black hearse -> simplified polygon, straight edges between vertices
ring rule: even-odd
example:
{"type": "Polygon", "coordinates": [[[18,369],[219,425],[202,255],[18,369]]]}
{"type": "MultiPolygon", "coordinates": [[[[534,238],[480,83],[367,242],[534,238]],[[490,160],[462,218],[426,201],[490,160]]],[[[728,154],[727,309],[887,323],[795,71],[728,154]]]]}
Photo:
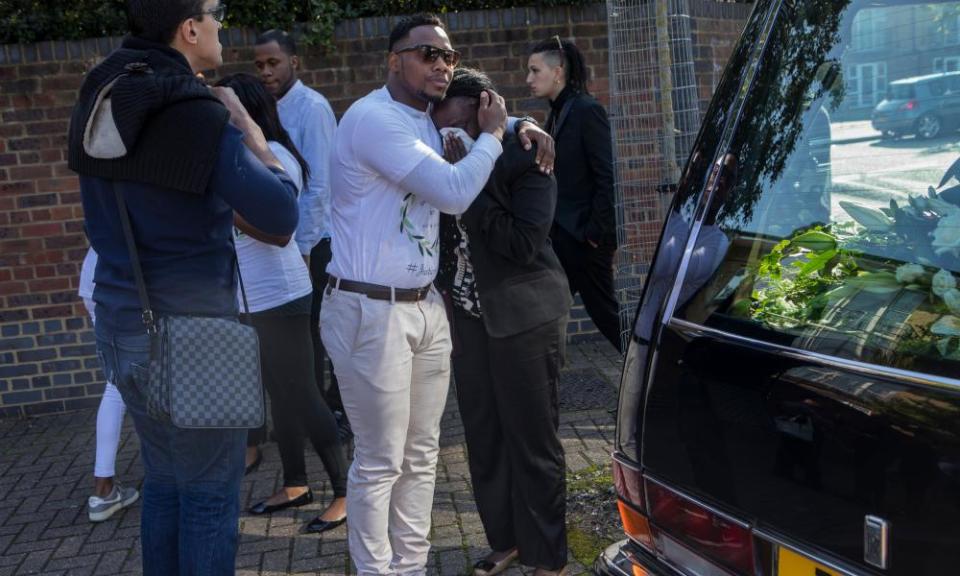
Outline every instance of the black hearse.
{"type": "Polygon", "coordinates": [[[667,217],[634,324],[621,382],[614,473],[620,515],[628,539],[611,546],[597,561],[595,571],[611,575],[731,575],[795,576],[960,574],[960,144],[950,141],[882,139],[856,111],[872,105],[867,96],[886,93],[884,82],[933,73],[954,52],[960,62],[960,2],[865,0],[759,0],[718,86],[667,217]],[[821,123],[829,117],[829,170],[824,169],[821,123]],[[882,67],[888,79],[864,73],[882,67]]]}

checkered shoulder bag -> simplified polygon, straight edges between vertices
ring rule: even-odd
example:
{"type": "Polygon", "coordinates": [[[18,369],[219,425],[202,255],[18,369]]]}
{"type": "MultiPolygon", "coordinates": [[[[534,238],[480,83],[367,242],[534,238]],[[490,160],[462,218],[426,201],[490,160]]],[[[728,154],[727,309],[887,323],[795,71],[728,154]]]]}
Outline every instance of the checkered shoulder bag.
{"type": "MultiPolygon", "coordinates": [[[[151,355],[147,396],[147,408],[150,416],[180,428],[224,429],[229,428],[257,428],[263,424],[265,416],[257,330],[233,317],[166,316],[156,320],[150,305],[128,214],[122,195],[118,189],[116,195],[123,229],[135,276],[143,313],[143,321],[151,338],[151,355]]],[[[237,270],[246,315],[249,311],[238,266],[237,270]]]]}

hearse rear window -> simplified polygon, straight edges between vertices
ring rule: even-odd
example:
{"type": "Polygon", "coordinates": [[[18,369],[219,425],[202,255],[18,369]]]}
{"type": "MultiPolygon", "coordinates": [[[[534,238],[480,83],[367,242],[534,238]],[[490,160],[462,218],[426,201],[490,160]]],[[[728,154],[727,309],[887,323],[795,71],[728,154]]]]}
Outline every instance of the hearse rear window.
{"type": "Polygon", "coordinates": [[[724,165],[689,263],[674,316],[697,323],[798,348],[876,364],[958,378],[960,368],[960,102],[926,100],[919,94],[899,94],[909,86],[889,84],[897,80],[931,75],[943,87],[948,77],[943,62],[955,62],[960,2],[888,5],[875,1],[835,2],[785,2],[775,27],[727,154],[716,162],[724,165]],[[866,26],[861,15],[869,6],[870,22],[882,21],[883,26],[866,26]],[[909,102],[887,100],[889,96],[910,98],[909,102]]]}

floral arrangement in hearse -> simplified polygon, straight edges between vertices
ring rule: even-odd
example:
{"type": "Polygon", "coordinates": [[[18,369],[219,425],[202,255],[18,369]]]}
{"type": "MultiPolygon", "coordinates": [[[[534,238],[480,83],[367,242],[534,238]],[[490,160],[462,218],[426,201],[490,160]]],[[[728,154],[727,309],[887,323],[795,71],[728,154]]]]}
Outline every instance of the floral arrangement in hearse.
{"type": "Polygon", "coordinates": [[[848,201],[838,203],[853,221],[812,226],[778,242],[748,273],[750,294],[733,303],[729,312],[777,328],[809,334],[811,330],[846,336],[885,357],[886,362],[909,369],[922,357],[943,357],[960,361],[960,285],[954,271],[960,270],[960,184],[937,192],[952,180],[960,180],[960,159],[947,172],[937,188],[930,187],[925,195],[908,195],[905,203],[891,200],[885,208],[875,208],[848,201]]]}

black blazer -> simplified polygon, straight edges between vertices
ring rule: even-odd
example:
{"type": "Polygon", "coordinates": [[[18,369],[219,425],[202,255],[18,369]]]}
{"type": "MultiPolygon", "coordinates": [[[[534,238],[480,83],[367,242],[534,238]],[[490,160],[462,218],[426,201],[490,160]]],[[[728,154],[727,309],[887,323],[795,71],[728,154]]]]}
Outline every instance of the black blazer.
{"type": "Polygon", "coordinates": [[[616,226],[612,145],[610,125],[606,111],[600,103],[589,95],[573,92],[568,86],[551,105],[551,113],[546,127],[556,140],[556,155],[555,172],[558,188],[558,204],[555,218],[558,225],[582,242],[588,239],[600,244],[616,245],[616,226]]]}
{"type": "Polygon", "coordinates": [[[483,320],[488,334],[493,337],[504,337],[518,334],[567,315],[572,302],[566,277],[551,246],[549,235],[552,224],[557,192],[554,179],[540,172],[535,162],[535,150],[525,151],[513,134],[506,134],[503,144],[504,150],[483,190],[462,218],[469,240],[470,257],[474,268],[483,320]]]}

